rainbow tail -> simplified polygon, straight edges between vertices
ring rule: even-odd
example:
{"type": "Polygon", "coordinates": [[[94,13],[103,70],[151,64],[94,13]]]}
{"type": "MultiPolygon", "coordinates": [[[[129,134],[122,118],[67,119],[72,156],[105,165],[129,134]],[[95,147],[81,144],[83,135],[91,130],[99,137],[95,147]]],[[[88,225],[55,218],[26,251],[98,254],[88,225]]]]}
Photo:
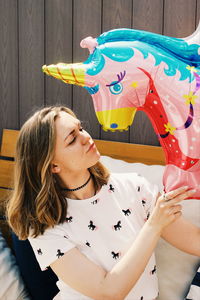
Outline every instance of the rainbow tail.
{"type": "Polygon", "coordinates": [[[195,29],[194,33],[189,36],[185,38],[182,38],[189,44],[196,44],[200,45],[200,21],[199,23],[196,30],[195,29]]]}

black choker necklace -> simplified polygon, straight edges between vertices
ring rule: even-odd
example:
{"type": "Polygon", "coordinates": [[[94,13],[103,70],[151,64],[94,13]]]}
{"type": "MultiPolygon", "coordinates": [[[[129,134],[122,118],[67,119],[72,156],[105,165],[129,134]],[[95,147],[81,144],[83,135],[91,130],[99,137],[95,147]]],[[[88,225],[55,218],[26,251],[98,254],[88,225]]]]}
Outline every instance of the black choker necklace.
{"type": "Polygon", "coordinates": [[[73,189],[63,188],[61,189],[64,191],[70,191],[68,192],[76,191],[83,188],[84,187],[88,184],[90,180],[92,175],[90,173],[90,175],[87,181],[82,185],[78,187],[73,189]]]}

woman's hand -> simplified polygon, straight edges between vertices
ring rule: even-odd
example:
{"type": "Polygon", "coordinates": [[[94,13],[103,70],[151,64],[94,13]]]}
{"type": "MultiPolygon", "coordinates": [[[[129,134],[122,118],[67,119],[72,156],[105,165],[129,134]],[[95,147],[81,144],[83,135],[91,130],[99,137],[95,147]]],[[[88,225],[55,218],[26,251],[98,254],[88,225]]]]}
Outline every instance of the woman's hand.
{"type": "Polygon", "coordinates": [[[172,191],[165,193],[161,194],[163,195],[159,195],[154,209],[148,221],[149,225],[153,226],[158,230],[161,232],[166,226],[170,224],[176,220],[183,214],[181,212],[182,206],[178,203],[185,199],[189,197],[195,193],[195,190],[188,190],[188,186],[185,186],[172,191]]]}

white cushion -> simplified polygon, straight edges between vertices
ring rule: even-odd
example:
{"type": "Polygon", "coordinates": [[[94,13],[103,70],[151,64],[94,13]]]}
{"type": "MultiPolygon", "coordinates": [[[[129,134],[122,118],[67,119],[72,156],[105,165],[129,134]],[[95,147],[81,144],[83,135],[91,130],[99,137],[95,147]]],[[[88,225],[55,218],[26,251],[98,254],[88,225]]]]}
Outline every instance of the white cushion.
{"type": "Polygon", "coordinates": [[[20,273],[18,266],[17,266],[15,258],[7,244],[5,240],[2,236],[1,231],[0,233],[0,299],[3,300],[26,300],[30,299],[27,295],[20,273]]]}
{"type": "MultiPolygon", "coordinates": [[[[156,254],[158,274],[159,284],[159,295],[158,300],[183,300],[185,295],[194,276],[198,265],[200,261],[198,257],[187,254],[173,247],[162,239],[161,238],[156,249],[156,254]]],[[[114,159],[106,156],[102,156],[101,161],[111,172],[136,172],[147,178],[149,181],[158,185],[161,192],[163,190],[162,179],[164,170],[164,166],[156,165],[151,165],[151,166],[139,163],[128,163],[121,160],[114,159]]],[[[200,200],[186,200],[182,202],[183,210],[183,216],[200,227],[200,200]]]]}

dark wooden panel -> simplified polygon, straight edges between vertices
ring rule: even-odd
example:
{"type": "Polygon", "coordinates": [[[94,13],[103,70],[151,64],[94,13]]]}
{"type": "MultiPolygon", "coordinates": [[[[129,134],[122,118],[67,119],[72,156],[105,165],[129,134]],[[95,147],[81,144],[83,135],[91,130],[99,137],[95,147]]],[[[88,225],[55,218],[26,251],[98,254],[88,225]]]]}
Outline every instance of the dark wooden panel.
{"type": "Polygon", "coordinates": [[[133,0],[133,9],[132,18],[133,16],[132,26],[134,29],[147,30],[156,33],[162,33],[163,21],[163,0],[143,0],[137,1],[139,0],[133,0]]]}
{"type": "MultiPolygon", "coordinates": [[[[108,0],[110,1],[103,0],[102,25],[102,32],[108,31],[109,30],[119,28],[131,28],[132,22],[132,0],[122,1],[124,0],[108,0]]],[[[129,140],[129,131],[119,132],[106,132],[102,130],[101,131],[101,139],[106,140],[111,140],[115,141],[128,142],[129,140]]]]}
{"type": "Polygon", "coordinates": [[[102,31],[104,32],[112,29],[121,28],[131,28],[132,22],[132,0],[125,0],[127,1],[121,0],[112,0],[106,1],[108,0],[103,0],[102,24],[102,31]]]}
{"type": "Polygon", "coordinates": [[[1,0],[0,3],[0,68],[0,140],[2,133],[2,129],[6,127],[11,128],[18,128],[18,63],[18,49],[17,16],[17,1],[9,0],[1,0]]]}
{"type": "Polygon", "coordinates": [[[19,84],[20,106],[20,124],[23,124],[27,117],[37,107],[39,107],[44,104],[44,77],[41,68],[44,63],[44,0],[28,0],[24,1],[19,1],[19,84]]]}
{"type": "Polygon", "coordinates": [[[197,1],[196,14],[196,28],[200,22],[200,0],[195,0],[197,1]]]}
{"type": "Polygon", "coordinates": [[[195,16],[196,4],[196,0],[166,0],[164,6],[164,34],[169,36],[178,37],[184,37],[188,36],[194,31],[195,25],[195,16]]]}
{"type": "MultiPolygon", "coordinates": [[[[135,1],[133,0],[133,21],[132,21],[134,29],[144,30],[156,33],[162,34],[163,20],[163,0],[147,0],[135,1]]],[[[137,112],[132,125],[130,129],[130,141],[131,143],[151,145],[159,145],[159,142],[157,136],[154,131],[153,127],[149,119],[145,113],[140,111],[141,112],[137,112]]]]}
{"type": "MultiPolygon", "coordinates": [[[[101,32],[101,0],[74,0],[74,5],[73,9],[74,13],[73,28],[73,61],[78,62],[85,61],[89,55],[89,50],[80,48],[80,43],[82,39],[88,36],[97,37],[101,32]]],[[[88,93],[84,88],[77,86],[73,86],[73,109],[79,118],[84,122],[84,126],[90,133],[94,138],[99,138],[99,126],[94,110],[91,96],[88,93]]]]}
{"type": "Polygon", "coordinates": [[[140,144],[147,145],[152,145],[156,146],[160,145],[156,134],[154,130],[151,122],[146,113],[142,111],[138,111],[135,116],[133,123],[130,129],[130,143],[140,144]]]}
{"type": "MultiPolygon", "coordinates": [[[[45,2],[45,30],[46,34],[45,39],[45,64],[55,64],[59,62],[72,63],[72,0],[61,0],[57,1],[53,0],[49,0],[45,2]]],[[[71,108],[72,106],[72,86],[65,84],[60,80],[56,80],[49,76],[43,75],[45,76],[46,96],[46,105],[52,105],[57,103],[61,103],[71,108]]]]}

